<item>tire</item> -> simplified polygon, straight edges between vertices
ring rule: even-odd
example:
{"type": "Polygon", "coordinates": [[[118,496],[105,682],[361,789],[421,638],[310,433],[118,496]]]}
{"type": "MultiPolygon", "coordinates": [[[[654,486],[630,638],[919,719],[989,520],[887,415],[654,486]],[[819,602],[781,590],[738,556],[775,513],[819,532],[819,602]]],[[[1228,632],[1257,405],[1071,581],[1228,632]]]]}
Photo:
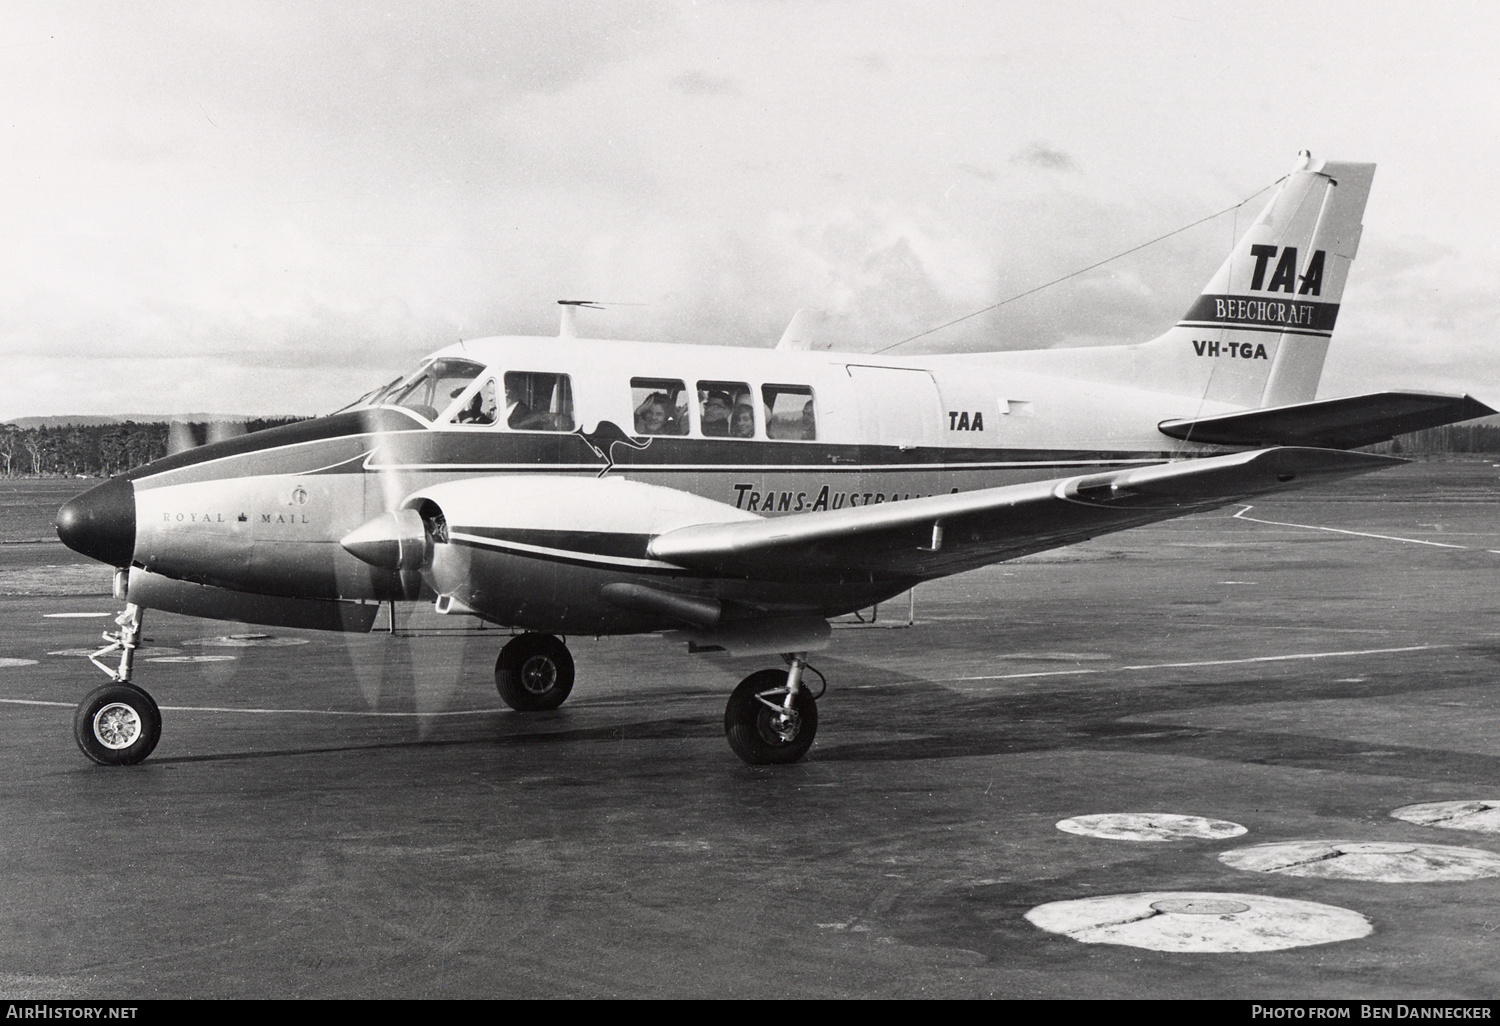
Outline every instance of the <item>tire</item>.
{"type": "Polygon", "coordinates": [[[111,683],[100,687],[87,695],[77,708],[74,725],[75,738],[80,748],[89,759],[101,765],[133,765],[148,758],[160,739],[161,716],[157,705],[147,692],[131,684],[111,683]]]}
{"type": "Polygon", "coordinates": [[[817,709],[815,700],[805,689],[800,690],[793,704],[794,722],[788,725],[777,724],[780,716],[761,699],[779,704],[786,695],[787,671],[771,669],[755,673],[744,679],[730,696],[725,713],[725,735],[732,750],[748,765],[789,764],[802,759],[813,744],[817,728],[817,709]]]}
{"type": "Polygon", "coordinates": [[[515,638],[502,649],[495,667],[496,687],[503,701],[513,709],[522,712],[546,711],[558,708],[570,694],[574,681],[574,662],[566,646],[555,636],[537,633],[527,633],[515,638]]]}

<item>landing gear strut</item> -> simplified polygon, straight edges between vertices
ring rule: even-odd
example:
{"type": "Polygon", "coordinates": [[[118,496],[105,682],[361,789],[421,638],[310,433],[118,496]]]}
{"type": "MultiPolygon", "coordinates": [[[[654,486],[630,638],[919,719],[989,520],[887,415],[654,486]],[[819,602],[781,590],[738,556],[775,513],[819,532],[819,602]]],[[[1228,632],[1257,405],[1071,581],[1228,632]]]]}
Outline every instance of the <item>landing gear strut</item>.
{"type": "Polygon", "coordinates": [[[566,645],[556,637],[539,633],[526,633],[515,638],[503,648],[497,660],[495,671],[497,689],[503,701],[513,709],[523,712],[545,711],[558,708],[568,697],[574,682],[574,663],[566,645]]]}
{"type": "Polygon", "coordinates": [[[751,765],[788,764],[800,760],[811,747],[817,730],[817,710],[815,698],[802,683],[802,674],[806,666],[805,653],[797,653],[788,657],[789,667],[786,671],[771,669],[751,674],[736,687],[727,704],[725,714],[725,734],[729,745],[744,762],[751,765]]]}
{"type": "Polygon", "coordinates": [[[104,765],[129,765],[141,762],[154,750],[161,733],[161,717],[158,707],[149,694],[130,682],[135,650],[139,645],[141,630],[141,608],[128,602],[125,610],[115,621],[120,630],[102,636],[109,644],[92,654],[90,660],[111,678],[111,682],[90,692],[77,707],[74,724],[75,739],[83,753],[94,762],[104,765]],[[118,667],[113,669],[100,660],[116,652],[120,653],[118,667]]]}

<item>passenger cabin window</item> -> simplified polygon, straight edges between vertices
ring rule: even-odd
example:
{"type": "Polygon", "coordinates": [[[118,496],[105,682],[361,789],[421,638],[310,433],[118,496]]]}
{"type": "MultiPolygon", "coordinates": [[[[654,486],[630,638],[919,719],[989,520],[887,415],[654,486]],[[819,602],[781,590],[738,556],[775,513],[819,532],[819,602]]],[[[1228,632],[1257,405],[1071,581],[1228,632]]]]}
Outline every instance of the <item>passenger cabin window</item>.
{"type": "Polygon", "coordinates": [[[495,378],[489,378],[462,403],[458,411],[451,419],[452,424],[487,426],[497,422],[497,392],[495,378]]]}
{"type": "Polygon", "coordinates": [[[431,422],[468,388],[471,382],[484,371],[484,365],[463,359],[446,358],[433,361],[425,366],[398,388],[376,397],[376,402],[399,406],[410,410],[431,422]]]}
{"type": "Polygon", "coordinates": [[[766,430],[768,438],[788,440],[812,440],[816,438],[815,411],[811,387],[796,385],[768,385],[761,387],[766,415],[766,430]]]}
{"type": "Polygon", "coordinates": [[[749,385],[743,382],[699,381],[697,387],[699,401],[701,432],[705,437],[754,438],[755,429],[752,393],[749,385]]]}
{"type": "Polygon", "coordinates": [[[687,435],[689,426],[685,383],[680,380],[635,377],[630,380],[632,399],[634,431],[639,435],[687,435]]]}
{"type": "Polygon", "coordinates": [[[571,431],[574,427],[574,412],[569,375],[540,372],[508,372],[503,377],[505,396],[505,421],[510,428],[521,430],[552,431],[571,431]]]}

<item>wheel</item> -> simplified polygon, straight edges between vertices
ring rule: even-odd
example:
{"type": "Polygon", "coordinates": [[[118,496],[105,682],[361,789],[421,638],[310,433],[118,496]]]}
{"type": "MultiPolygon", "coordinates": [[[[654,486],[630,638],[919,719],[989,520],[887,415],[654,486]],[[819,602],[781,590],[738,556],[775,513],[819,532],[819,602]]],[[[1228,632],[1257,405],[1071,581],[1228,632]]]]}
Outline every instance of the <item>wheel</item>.
{"type": "Polygon", "coordinates": [[[76,742],[86,756],[100,765],[133,765],[147,758],[157,745],[161,730],[161,716],[157,705],[147,692],[131,684],[111,683],[100,687],[87,695],[77,708],[74,725],[76,742]]]}
{"type": "Polygon", "coordinates": [[[528,712],[556,709],[566,700],[574,683],[574,662],[566,646],[556,637],[538,633],[528,633],[516,637],[503,648],[497,660],[495,672],[497,690],[505,703],[517,711],[528,712]]]}
{"type": "Polygon", "coordinates": [[[729,745],[742,760],[751,765],[788,764],[800,760],[811,747],[817,730],[817,711],[815,699],[804,689],[800,690],[789,713],[782,707],[787,691],[787,671],[772,669],[753,673],[739,684],[729,698],[725,713],[725,732],[729,745]]]}

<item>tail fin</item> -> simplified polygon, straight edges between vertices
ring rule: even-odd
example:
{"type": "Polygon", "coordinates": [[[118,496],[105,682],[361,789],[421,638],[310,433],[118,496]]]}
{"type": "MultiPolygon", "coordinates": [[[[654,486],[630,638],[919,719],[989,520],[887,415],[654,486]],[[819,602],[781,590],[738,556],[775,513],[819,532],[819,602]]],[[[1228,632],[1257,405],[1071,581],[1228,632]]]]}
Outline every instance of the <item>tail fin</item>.
{"type": "Polygon", "coordinates": [[[1292,171],[1178,324],[1149,343],[1124,346],[1035,350],[1006,353],[1010,366],[1082,379],[1123,384],[1183,396],[1224,407],[1251,408],[1288,405],[1314,399],[1349,268],[1359,244],[1362,217],[1376,165],[1316,161],[1304,150],[1292,171]]]}
{"type": "Polygon", "coordinates": [[[1314,161],[1304,150],[1295,168],[1176,327],[1143,348],[1164,351],[1193,366],[1191,390],[1206,399],[1246,407],[1277,406],[1314,399],[1346,279],[1360,239],[1362,216],[1376,165],[1314,161]]]}

